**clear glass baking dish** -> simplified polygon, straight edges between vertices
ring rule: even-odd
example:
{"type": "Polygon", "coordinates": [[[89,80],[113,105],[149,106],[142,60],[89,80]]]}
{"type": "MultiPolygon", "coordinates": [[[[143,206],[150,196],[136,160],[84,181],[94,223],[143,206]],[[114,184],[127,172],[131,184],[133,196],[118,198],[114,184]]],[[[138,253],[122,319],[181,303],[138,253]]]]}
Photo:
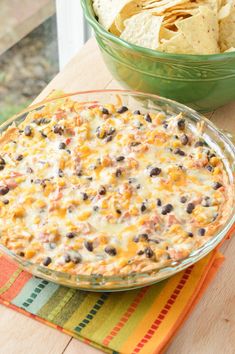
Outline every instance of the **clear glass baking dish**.
{"type": "Polygon", "coordinates": [[[68,97],[79,102],[98,103],[102,104],[107,103],[116,103],[122,100],[122,104],[133,110],[139,109],[143,112],[147,111],[158,112],[163,112],[167,114],[176,114],[183,112],[192,130],[196,129],[196,123],[203,121],[205,126],[203,136],[206,141],[216,150],[218,155],[222,157],[233,192],[231,196],[232,205],[230,214],[221,229],[216,233],[212,239],[203,246],[190,254],[187,258],[169,263],[167,266],[142,273],[131,273],[127,275],[103,276],[98,274],[84,275],[72,275],[68,273],[55,271],[35,263],[33,263],[18,256],[4,246],[0,244],[0,251],[15,261],[23,269],[36,276],[65,286],[92,291],[115,291],[128,290],[149,285],[163,280],[192,265],[206,255],[218,245],[224,238],[235,222],[235,190],[234,186],[235,168],[235,147],[230,139],[224,133],[217,129],[215,125],[207,119],[193,110],[183,105],[168,99],[154,95],[124,90],[98,90],[96,91],[90,91],[65,94],[59,97],[49,99],[32,106],[10,119],[0,126],[0,133],[6,130],[10,125],[15,124],[17,125],[25,119],[29,113],[35,110],[39,110],[49,102],[66,99],[68,97]]]}

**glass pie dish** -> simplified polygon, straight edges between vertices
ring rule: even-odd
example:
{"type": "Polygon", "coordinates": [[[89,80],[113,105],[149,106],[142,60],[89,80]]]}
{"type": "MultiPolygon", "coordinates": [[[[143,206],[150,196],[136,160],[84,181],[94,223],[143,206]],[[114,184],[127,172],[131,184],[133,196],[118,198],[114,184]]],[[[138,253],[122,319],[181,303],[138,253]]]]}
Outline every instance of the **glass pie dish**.
{"type": "Polygon", "coordinates": [[[190,253],[186,258],[175,261],[171,260],[163,267],[157,266],[148,271],[140,272],[133,272],[124,275],[120,274],[113,276],[97,274],[93,273],[89,275],[82,274],[76,275],[64,272],[54,270],[22,258],[11,251],[0,243],[0,252],[8,256],[16,262],[23,269],[36,276],[66,286],[91,291],[114,291],[129,290],[149,285],[160,281],[167,278],[192,265],[206,255],[212,250],[221,242],[233,225],[235,220],[235,195],[234,182],[235,160],[235,147],[228,137],[224,133],[220,131],[208,120],[193,110],[183,105],[165,98],[154,95],[130,91],[118,90],[102,90],[98,91],[78,92],[53,97],[28,108],[16,116],[5,122],[0,128],[1,133],[13,124],[18,125],[31,113],[41,109],[49,102],[55,102],[68,98],[76,100],[78,103],[83,102],[103,105],[109,103],[116,104],[121,102],[131,110],[140,110],[143,112],[165,113],[167,116],[176,115],[182,112],[188,123],[190,129],[194,131],[198,123],[204,123],[203,138],[216,152],[218,156],[222,159],[224,167],[226,171],[231,189],[231,207],[230,211],[226,217],[222,226],[209,241],[199,248],[190,253]]]}

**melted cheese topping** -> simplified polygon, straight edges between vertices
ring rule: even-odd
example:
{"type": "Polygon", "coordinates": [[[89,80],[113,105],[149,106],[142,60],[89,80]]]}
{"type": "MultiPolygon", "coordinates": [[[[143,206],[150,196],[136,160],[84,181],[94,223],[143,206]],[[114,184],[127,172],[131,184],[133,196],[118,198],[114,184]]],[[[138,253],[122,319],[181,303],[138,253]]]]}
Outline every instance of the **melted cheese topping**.
{"type": "Polygon", "coordinates": [[[143,114],[109,104],[103,106],[87,104],[82,105],[69,99],[56,104],[48,104],[40,111],[33,111],[19,127],[12,127],[1,137],[0,156],[0,242],[20,256],[53,269],[74,274],[101,274],[110,275],[134,271],[138,272],[165,265],[188,256],[192,251],[200,247],[213,236],[222,223],[223,215],[228,198],[227,177],[221,160],[202,138],[198,129],[197,133],[191,131],[182,115],[168,117],[163,113],[153,113],[143,114]]]}

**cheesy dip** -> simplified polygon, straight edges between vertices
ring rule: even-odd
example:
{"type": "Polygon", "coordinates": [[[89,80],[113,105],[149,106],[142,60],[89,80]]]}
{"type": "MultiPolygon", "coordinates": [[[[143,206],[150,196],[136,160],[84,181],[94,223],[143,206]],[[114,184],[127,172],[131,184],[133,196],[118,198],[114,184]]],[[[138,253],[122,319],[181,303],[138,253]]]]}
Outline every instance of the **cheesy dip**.
{"type": "Polygon", "coordinates": [[[193,131],[182,114],[171,116],[160,113],[133,111],[119,103],[115,105],[109,103],[102,105],[96,102],[79,103],[70,99],[65,99],[46,104],[42,109],[31,112],[19,126],[12,125],[0,138],[0,243],[21,257],[54,270],[77,274],[100,274],[104,275],[127,274],[133,272],[142,272],[161,267],[184,258],[207,242],[223,223],[229,207],[229,188],[228,179],[221,159],[202,137],[202,125],[193,131]]]}

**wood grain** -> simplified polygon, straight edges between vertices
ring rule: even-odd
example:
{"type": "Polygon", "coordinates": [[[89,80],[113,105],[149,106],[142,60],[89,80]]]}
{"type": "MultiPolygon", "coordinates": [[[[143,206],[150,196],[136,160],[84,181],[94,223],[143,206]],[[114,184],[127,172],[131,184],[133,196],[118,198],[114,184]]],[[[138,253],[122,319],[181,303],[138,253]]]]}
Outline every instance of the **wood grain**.
{"type": "Polygon", "coordinates": [[[65,350],[63,354],[102,354],[103,352],[99,350],[85,344],[78,341],[73,338],[65,350]]]}
{"type": "Polygon", "coordinates": [[[67,344],[70,340],[69,336],[47,326],[23,315],[10,309],[0,305],[0,354],[56,354],[62,353],[67,344]]]}
{"type": "Polygon", "coordinates": [[[200,302],[190,317],[184,324],[168,350],[166,354],[195,354],[200,353],[207,354],[218,353],[235,354],[235,280],[233,263],[233,259],[235,251],[235,239],[228,241],[227,240],[221,251],[225,254],[226,259],[222,267],[211,285],[207,290],[200,302]]]}
{"type": "MultiPolygon", "coordinates": [[[[234,267],[235,239],[225,242],[223,249],[226,259],[222,267],[211,285],[207,290],[202,299],[176,336],[168,349],[166,354],[235,354],[235,276],[234,267]]],[[[66,335],[4,307],[0,305],[0,354],[95,354],[103,353],[66,335]]],[[[104,64],[94,39],[87,43],[79,54],[75,56],[62,72],[58,74],[36,100],[42,100],[54,89],[62,89],[68,92],[84,90],[120,87],[112,78],[104,64]]],[[[235,102],[207,115],[220,127],[235,133],[235,102]]]]}
{"type": "Polygon", "coordinates": [[[67,92],[72,92],[81,90],[89,90],[104,89],[109,84],[112,79],[110,73],[108,72],[102,59],[97,45],[93,40],[89,40],[80,53],[73,58],[65,67],[49,84],[36,99],[35,102],[41,101],[43,99],[54,89],[63,90],[67,92]]]}

